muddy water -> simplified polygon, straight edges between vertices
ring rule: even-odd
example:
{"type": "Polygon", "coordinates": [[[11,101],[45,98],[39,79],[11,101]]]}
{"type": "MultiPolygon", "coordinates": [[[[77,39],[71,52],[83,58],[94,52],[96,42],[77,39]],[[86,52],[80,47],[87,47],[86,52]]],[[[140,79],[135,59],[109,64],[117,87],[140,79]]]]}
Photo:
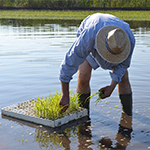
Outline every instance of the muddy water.
{"type": "MultiPolygon", "coordinates": [[[[133,118],[121,113],[121,107],[116,88],[111,97],[101,102],[95,107],[96,96],[92,98],[90,104],[90,114],[88,120],[83,123],[83,119],[77,122],[74,122],[68,126],[64,126],[55,130],[37,125],[16,120],[5,116],[1,116],[0,121],[0,150],[19,150],[34,149],[38,150],[42,149],[47,150],[60,150],[64,149],[71,150],[82,150],[87,149],[96,150],[108,148],[112,149],[115,148],[121,149],[123,147],[128,150],[145,150],[150,149],[150,91],[149,93],[150,85],[150,32],[150,22],[129,22],[136,39],[136,45],[129,73],[131,83],[133,92],[133,118]],[[123,127],[130,129],[126,133],[123,127]]],[[[50,91],[54,95],[55,89],[60,92],[60,83],[58,77],[59,67],[65,53],[71,45],[75,38],[77,29],[81,21],[61,21],[39,20],[0,20],[0,103],[0,108],[25,101],[40,96],[48,96],[50,91]]],[[[92,72],[91,87],[92,93],[95,94],[100,87],[108,85],[110,82],[109,72],[99,69],[92,72]]],[[[75,92],[76,90],[77,74],[75,74],[71,83],[70,88],[75,92]]]]}

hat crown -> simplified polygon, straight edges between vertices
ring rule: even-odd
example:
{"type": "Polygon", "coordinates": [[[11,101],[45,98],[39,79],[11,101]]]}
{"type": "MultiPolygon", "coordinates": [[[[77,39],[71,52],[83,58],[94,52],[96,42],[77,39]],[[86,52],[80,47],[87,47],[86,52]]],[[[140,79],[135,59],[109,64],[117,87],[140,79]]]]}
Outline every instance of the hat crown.
{"type": "Polygon", "coordinates": [[[131,48],[130,41],[130,40],[128,36],[125,31],[121,28],[117,26],[113,25],[109,25],[102,27],[98,32],[95,40],[96,46],[96,50],[101,57],[108,62],[116,64],[118,64],[122,62],[129,56],[131,48]]]}
{"type": "Polygon", "coordinates": [[[114,29],[108,32],[107,39],[107,43],[109,47],[114,54],[118,54],[122,52],[125,48],[127,44],[127,40],[125,32],[121,29],[119,28],[115,28],[117,29],[114,29]]]}

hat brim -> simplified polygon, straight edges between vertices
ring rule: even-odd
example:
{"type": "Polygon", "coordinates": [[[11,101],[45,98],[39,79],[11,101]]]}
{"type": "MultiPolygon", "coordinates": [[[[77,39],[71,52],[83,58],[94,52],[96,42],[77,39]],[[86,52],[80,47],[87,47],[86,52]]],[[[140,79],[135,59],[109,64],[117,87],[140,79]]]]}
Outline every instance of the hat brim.
{"type": "Polygon", "coordinates": [[[106,45],[105,40],[108,33],[110,31],[117,28],[121,28],[120,27],[112,25],[107,25],[109,26],[106,26],[100,29],[97,34],[96,37],[95,41],[96,43],[96,49],[99,55],[105,60],[111,63],[117,64],[123,62],[128,56],[130,52],[130,42],[127,34],[125,32],[126,37],[127,35],[127,41],[128,39],[126,46],[123,51],[119,54],[115,55],[108,51],[106,45]]]}

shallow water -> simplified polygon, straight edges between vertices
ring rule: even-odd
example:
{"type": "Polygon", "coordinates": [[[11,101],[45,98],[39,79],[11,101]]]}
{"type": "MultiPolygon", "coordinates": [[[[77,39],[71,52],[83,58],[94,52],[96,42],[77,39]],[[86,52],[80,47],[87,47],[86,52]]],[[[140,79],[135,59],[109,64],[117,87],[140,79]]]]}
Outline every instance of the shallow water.
{"type": "MultiPolygon", "coordinates": [[[[133,92],[133,118],[125,116],[121,113],[121,107],[116,88],[111,97],[101,102],[95,107],[95,103],[96,97],[92,98],[90,104],[90,113],[89,120],[83,124],[76,123],[69,127],[65,127],[55,132],[51,129],[24,122],[1,116],[0,121],[0,150],[19,150],[34,149],[55,150],[57,149],[78,150],[90,149],[94,150],[104,149],[109,146],[109,141],[114,149],[117,143],[126,145],[126,149],[147,150],[150,146],[150,91],[149,93],[150,85],[150,41],[150,33],[149,22],[130,22],[131,27],[136,39],[136,44],[130,69],[129,70],[129,74],[133,92]],[[124,120],[125,117],[125,124],[133,128],[131,135],[131,139],[126,140],[118,132],[119,126],[124,120]]],[[[40,96],[48,96],[50,91],[54,95],[55,90],[60,91],[61,89],[58,77],[60,63],[64,57],[65,52],[69,49],[76,36],[76,31],[81,21],[62,21],[40,20],[0,20],[0,99],[0,108],[25,101],[40,96]]],[[[100,87],[108,85],[110,82],[109,72],[99,69],[92,72],[91,86],[92,94],[96,93],[100,87]]],[[[73,79],[70,84],[70,88],[75,92],[76,90],[77,74],[75,74],[73,79]]]]}

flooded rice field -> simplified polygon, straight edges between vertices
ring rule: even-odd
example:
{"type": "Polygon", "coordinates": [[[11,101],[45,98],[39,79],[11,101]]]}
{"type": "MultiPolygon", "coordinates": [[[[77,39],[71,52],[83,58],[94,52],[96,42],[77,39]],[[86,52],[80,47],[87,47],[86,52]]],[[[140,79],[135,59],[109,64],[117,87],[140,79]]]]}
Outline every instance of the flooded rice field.
{"type": "MultiPolygon", "coordinates": [[[[54,129],[26,122],[5,116],[1,115],[0,118],[0,150],[25,150],[29,149],[36,150],[89,150],[114,149],[141,150],[150,149],[150,67],[150,22],[129,22],[136,39],[136,44],[130,69],[129,70],[129,75],[133,93],[133,116],[129,117],[122,112],[116,88],[112,95],[112,96],[102,101],[101,100],[95,108],[95,103],[96,97],[91,98],[90,105],[90,111],[89,118],[80,120],[61,127],[56,129],[54,129]],[[130,129],[127,132],[126,128],[130,129]]],[[[76,32],[81,21],[30,20],[9,20],[5,19],[0,21],[0,102],[0,109],[7,106],[23,102],[35,98],[44,96],[45,98],[50,93],[54,94],[56,89],[57,91],[61,91],[60,82],[58,78],[59,67],[64,55],[73,42],[76,36],[76,32]]],[[[96,93],[100,87],[107,86],[110,82],[109,72],[105,70],[99,69],[92,72],[91,87],[92,94],[96,93]]],[[[76,93],[77,74],[75,74],[71,83],[70,88],[76,93]]]]}

